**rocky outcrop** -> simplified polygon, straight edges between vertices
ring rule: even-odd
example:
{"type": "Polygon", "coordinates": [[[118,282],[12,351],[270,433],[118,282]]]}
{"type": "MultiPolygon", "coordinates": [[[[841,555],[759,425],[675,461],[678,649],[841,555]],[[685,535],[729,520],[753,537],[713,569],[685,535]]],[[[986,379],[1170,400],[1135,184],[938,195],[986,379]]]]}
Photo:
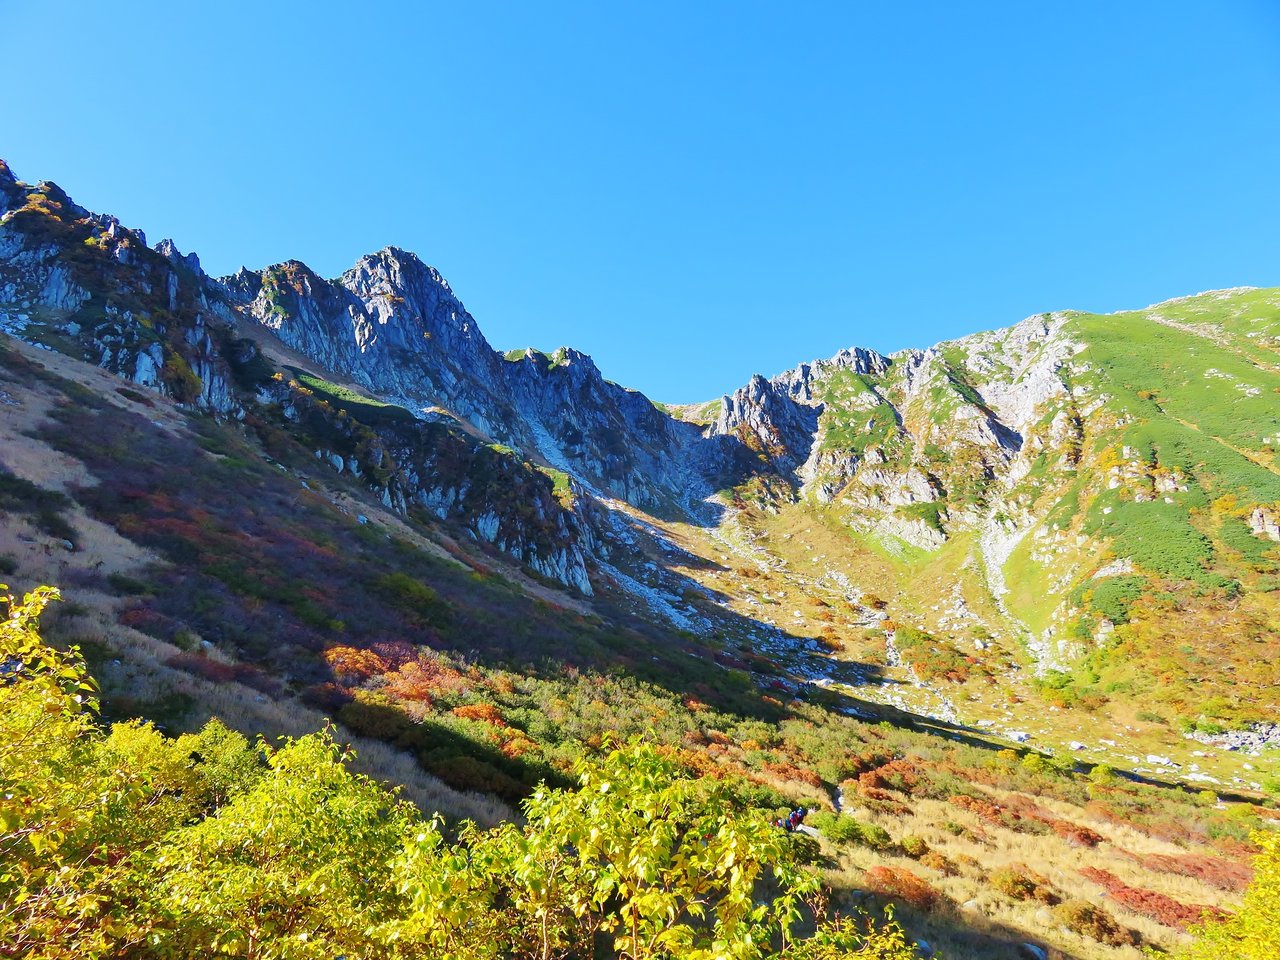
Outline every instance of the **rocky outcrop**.
{"type": "Polygon", "coordinates": [[[757,374],[742,388],[723,398],[720,415],[710,429],[710,435],[735,436],[752,448],[761,452],[780,473],[794,473],[808,458],[816,436],[821,409],[820,405],[795,401],[785,385],[768,380],[757,374]]]}
{"type": "Polygon", "coordinates": [[[388,508],[406,516],[420,510],[471,535],[546,577],[591,596],[589,562],[608,556],[608,548],[597,532],[606,521],[581,489],[566,492],[570,505],[557,496],[552,479],[510,451],[471,436],[443,422],[420,420],[395,407],[354,406],[338,408],[290,380],[271,381],[264,389],[264,397],[320,460],[337,472],[353,476],[366,484],[388,508]]]}
{"type": "Polygon", "coordinates": [[[1266,507],[1258,507],[1249,514],[1249,523],[1251,531],[1254,535],[1274,541],[1280,542],[1280,512],[1266,507]]]}
{"type": "Polygon", "coordinates": [[[15,179],[7,166],[0,168],[0,330],[69,352],[144,387],[217,414],[230,415],[239,412],[229,368],[220,351],[226,332],[225,308],[211,302],[219,297],[194,256],[183,257],[170,241],[163,241],[155,252],[148,248],[142,231],[126,229],[113,217],[93,214],[73,202],[56,184],[42,182],[31,187],[15,179]]]}
{"type": "MultiPolygon", "coordinates": [[[[719,416],[707,431],[709,436],[735,436],[766,457],[779,473],[796,478],[802,485],[823,472],[817,458],[819,424],[824,407],[822,396],[824,384],[838,371],[882,377],[891,361],[874,351],[854,348],[840,351],[833,358],[803,363],[769,380],[757,374],[743,387],[721,399],[719,416]]],[[[829,459],[827,465],[838,471],[842,465],[829,459]]]]}

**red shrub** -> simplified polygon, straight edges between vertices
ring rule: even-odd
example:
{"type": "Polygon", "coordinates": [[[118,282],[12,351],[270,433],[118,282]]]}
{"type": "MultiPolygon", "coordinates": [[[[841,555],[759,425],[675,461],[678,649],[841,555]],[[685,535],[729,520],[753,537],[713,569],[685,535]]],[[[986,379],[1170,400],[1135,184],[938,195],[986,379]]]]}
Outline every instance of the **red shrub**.
{"type": "Polygon", "coordinates": [[[1226,891],[1243,891],[1253,879],[1253,870],[1248,864],[1230,861],[1209,855],[1193,854],[1174,855],[1152,854],[1141,856],[1121,851],[1123,855],[1150,870],[1198,879],[1211,886],[1226,891]]]}
{"type": "Polygon", "coordinates": [[[1004,801],[1005,807],[1021,816],[1036,819],[1046,823],[1052,821],[1054,816],[1029,797],[1016,793],[1008,796],[1004,801]]]}
{"type": "Polygon", "coordinates": [[[121,625],[132,628],[162,640],[171,640],[178,628],[177,624],[170,618],[147,607],[135,607],[121,612],[117,617],[117,622],[121,625]]]}
{"type": "Polygon", "coordinates": [[[237,682],[259,691],[274,695],[280,691],[281,685],[279,681],[257,668],[246,664],[229,664],[213,660],[193,653],[181,652],[167,658],[166,664],[218,684],[237,682]]]}
{"type": "Polygon", "coordinates": [[[1093,848],[1106,839],[1104,836],[1086,827],[1062,820],[1053,819],[1047,822],[1056,834],[1066,840],[1072,845],[1093,848]]]}
{"type": "Polygon", "coordinates": [[[1108,872],[1097,868],[1089,867],[1079,870],[1080,875],[1100,885],[1116,903],[1166,926],[1183,930],[1207,917],[1215,919],[1225,918],[1230,915],[1219,909],[1205,905],[1184,904],[1158,892],[1130,886],[1108,872]]]}
{"type": "Polygon", "coordinates": [[[1057,835],[1073,845],[1093,848],[1107,838],[1089,828],[1058,818],[1030,798],[1020,794],[1013,794],[1004,801],[1008,810],[1023,818],[1045,824],[1057,835]]]}
{"type": "Polygon", "coordinates": [[[924,911],[932,909],[938,902],[940,895],[928,882],[906,869],[890,866],[878,866],[867,870],[865,877],[868,889],[873,892],[889,899],[902,901],[916,909],[924,911]]]}

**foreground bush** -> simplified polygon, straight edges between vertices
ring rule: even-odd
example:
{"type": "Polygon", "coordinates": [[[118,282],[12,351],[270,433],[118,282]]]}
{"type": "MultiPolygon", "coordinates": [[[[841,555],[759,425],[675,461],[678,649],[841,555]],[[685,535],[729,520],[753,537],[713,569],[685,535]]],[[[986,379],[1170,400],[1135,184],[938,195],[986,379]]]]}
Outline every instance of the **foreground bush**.
{"type": "Polygon", "coordinates": [[[817,934],[799,942],[792,936],[818,883],[800,864],[793,837],[748,814],[716,780],[694,779],[656,746],[637,743],[580,766],[577,790],[538,789],[524,807],[525,827],[508,823],[486,832],[464,823],[456,840],[386,788],[349,770],[348,757],[328,730],[273,746],[249,742],[214,721],[198,734],[169,739],[147,724],[98,725],[93,687],[75,650],[63,654],[42,644],[36,617],[57,592],[43,587],[17,602],[9,598],[0,633],[0,955],[37,958],[106,957],[370,958],[472,960],[608,956],[626,960],[743,960],[776,955],[818,960],[839,955],[904,960],[915,952],[897,925],[817,924],[817,934]]]}
{"type": "Polygon", "coordinates": [[[885,908],[889,918],[887,923],[878,926],[867,919],[860,923],[849,918],[842,918],[822,926],[814,936],[797,945],[793,955],[798,960],[843,960],[851,957],[866,960],[919,960],[920,955],[914,942],[909,939],[898,924],[893,921],[891,908],[885,908]]]}
{"type": "Polygon", "coordinates": [[[1217,960],[1228,957],[1238,960],[1268,960],[1280,956],[1280,833],[1258,833],[1253,838],[1262,851],[1254,861],[1255,877],[1247,890],[1240,910],[1235,916],[1220,923],[1208,923],[1191,931],[1199,936],[1197,942],[1181,955],[1186,960],[1217,960]]]}

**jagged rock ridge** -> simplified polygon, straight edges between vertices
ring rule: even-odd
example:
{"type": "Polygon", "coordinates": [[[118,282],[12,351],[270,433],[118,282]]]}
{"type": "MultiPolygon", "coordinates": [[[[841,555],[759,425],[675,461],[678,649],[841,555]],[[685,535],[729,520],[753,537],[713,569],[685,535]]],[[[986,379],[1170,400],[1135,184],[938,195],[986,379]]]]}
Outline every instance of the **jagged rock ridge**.
{"type": "MultiPolygon", "coordinates": [[[[384,501],[404,511],[415,505],[458,523],[548,576],[588,591],[592,566],[605,560],[614,527],[593,514],[596,502],[616,498],[646,511],[714,526],[740,509],[819,509],[892,550],[937,550],[966,534],[990,594],[1003,604],[1006,566],[1021,548],[1046,567],[1061,566],[1047,589],[1062,601],[1054,622],[1066,622],[1069,589],[1105,568],[1104,497],[1179,505],[1197,465],[1147,441],[1112,443],[1140,419],[1113,398],[1131,385],[1108,383],[1105,373],[1119,361],[1107,338],[1125,334],[1103,319],[1068,313],[1038,315],[1008,328],[887,356],[856,347],[768,378],[756,376],[722,400],[709,423],[689,422],[605,379],[589,357],[572,349],[498,353],[442,276],[411,253],[390,247],[363,257],[338,279],[324,279],[297,260],[214,280],[168,239],[150,249],[141,233],[78,206],[55,184],[24,185],[0,164],[0,328],[79,355],[121,376],[219,416],[239,417],[256,402],[296,409],[281,387],[244,376],[262,356],[241,334],[248,328],[265,331],[327,374],[411,411],[417,422],[382,423],[364,443],[397,469],[331,449],[316,449],[340,470],[358,469],[384,501]],[[478,470],[494,452],[503,457],[502,483],[479,496],[478,470]],[[547,493],[560,476],[575,492],[573,507],[547,493]]],[[[1263,471],[1238,520],[1253,536],[1274,540],[1277,496],[1269,499],[1270,469],[1255,456],[1247,469],[1263,471]]],[[[1213,322],[1179,320],[1198,300],[1150,309],[1141,321],[1218,343],[1232,339],[1213,322]]],[[[1253,398],[1265,389],[1214,366],[1203,375],[1253,398]]],[[[1280,432],[1226,440],[1226,449],[1266,448],[1280,432]]],[[[1257,352],[1265,331],[1253,329],[1233,350],[1257,352]]],[[[1162,408],[1135,387],[1142,410],[1159,417],[1162,408]]],[[[1255,368],[1266,371],[1269,358],[1250,355],[1255,368]]]]}

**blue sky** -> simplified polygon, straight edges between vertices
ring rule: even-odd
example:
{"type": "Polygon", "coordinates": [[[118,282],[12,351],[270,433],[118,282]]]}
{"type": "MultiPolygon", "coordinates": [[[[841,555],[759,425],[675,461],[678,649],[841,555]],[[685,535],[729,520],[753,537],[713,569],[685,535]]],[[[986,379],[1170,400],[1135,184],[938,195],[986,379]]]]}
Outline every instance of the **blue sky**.
{"type": "Polygon", "coordinates": [[[55,179],[80,202],[199,253],[211,274],[297,257],[332,277],[363,253],[392,243],[415,251],[446,274],[495,347],[572,345],[592,354],[607,377],[669,402],[709,399],[746,381],[855,344],[887,351],[1008,324],[1034,312],[1071,307],[1109,312],[1218,286],[1280,284],[1280,9],[1269,2],[799,4],[693,3],[116,4],[0,1],[12,37],[5,51],[7,90],[0,153],[23,179],[55,179]]]}

